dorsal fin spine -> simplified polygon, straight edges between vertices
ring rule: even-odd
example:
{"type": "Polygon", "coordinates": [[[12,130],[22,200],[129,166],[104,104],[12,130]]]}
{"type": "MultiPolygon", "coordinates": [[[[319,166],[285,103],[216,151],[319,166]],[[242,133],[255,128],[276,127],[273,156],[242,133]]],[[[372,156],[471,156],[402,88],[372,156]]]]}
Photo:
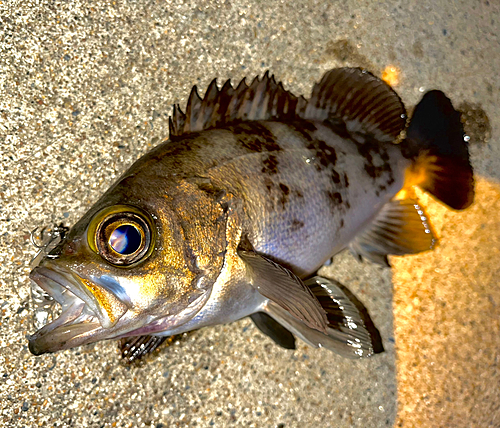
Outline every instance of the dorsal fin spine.
{"type": "Polygon", "coordinates": [[[346,124],[346,129],[355,139],[360,135],[367,135],[381,141],[394,141],[405,126],[405,108],[396,93],[384,82],[367,72],[353,68],[332,69],[324,75],[320,82],[313,87],[311,97],[308,101],[303,97],[297,97],[285,90],[281,82],[276,82],[275,77],[267,70],[263,77],[255,77],[249,86],[244,77],[235,88],[231,85],[230,80],[226,81],[219,91],[215,78],[209,85],[202,100],[195,85],[189,96],[185,114],[175,105],[172,119],[169,123],[172,137],[216,127],[224,127],[236,121],[259,120],[291,121],[301,119],[320,121],[331,119],[335,122],[340,121],[346,124]]]}

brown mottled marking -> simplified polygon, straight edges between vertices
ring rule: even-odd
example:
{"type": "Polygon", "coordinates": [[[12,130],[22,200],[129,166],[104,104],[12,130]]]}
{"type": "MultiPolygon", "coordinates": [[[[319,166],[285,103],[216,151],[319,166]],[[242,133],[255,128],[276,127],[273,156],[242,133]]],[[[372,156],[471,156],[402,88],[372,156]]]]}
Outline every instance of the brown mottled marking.
{"type": "Polygon", "coordinates": [[[234,126],[228,127],[228,129],[234,133],[238,140],[245,148],[251,152],[272,152],[281,151],[282,149],[273,133],[263,125],[257,122],[245,122],[234,126]]]}
{"type": "Polygon", "coordinates": [[[305,139],[310,142],[314,140],[314,137],[312,135],[317,129],[314,123],[311,122],[306,120],[302,120],[304,121],[296,121],[292,123],[287,124],[292,130],[301,135],[305,139]]]}
{"type": "Polygon", "coordinates": [[[340,176],[336,170],[334,169],[332,169],[331,176],[332,180],[335,184],[339,184],[340,182],[340,176]]]}
{"type": "Polygon", "coordinates": [[[289,187],[282,183],[279,183],[279,186],[282,191],[285,195],[287,195],[291,192],[290,191],[289,187]]]}
{"type": "Polygon", "coordinates": [[[330,165],[335,165],[337,160],[337,156],[335,151],[333,147],[329,146],[325,141],[316,139],[311,141],[307,148],[314,152],[314,156],[319,160],[319,164],[316,163],[318,170],[322,170],[330,165]]]}
{"type": "Polygon", "coordinates": [[[328,202],[329,200],[331,210],[333,211],[337,210],[340,205],[342,204],[343,200],[342,195],[338,192],[327,191],[326,193],[328,197],[328,202]]]}
{"type": "Polygon", "coordinates": [[[294,219],[292,222],[290,229],[293,232],[295,232],[299,230],[304,227],[304,222],[300,221],[301,220],[294,219]]]}
{"type": "Polygon", "coordinates": [[[290,191],[289,187],[282,183],[279,183],[279,186],[282,192],[280,199],[281,206],[284,211],[286,204],[287,203],[289,199],[289,195],[290,191]]]}
{"type": "Polygon", "coordinates": [[[302,192],[297,190],[293,190],[295,191],[292,191],[293,195],[299,198],[303,198],[304,196],[302,192]]]}
{"type": "Polygon", "coordinates": [[[264,180],[264,184],[269,193],[270,191],[271,193],[273,186],[274,188],[274,184],[273,182],[269,177],[265,177],[264,180]]]}
{"type": "Polygon", "coordinates": [[[346,173],[344,171],[344,185],[346,188],[349,187],[349,181],[346,173]]]}
{"type": "Polygon", "coordinates": [[[268,154],[266,158],[263,161],[262,173],[273,175],[278,173],[278,161],[275,155],[269,154],[268,154]]]}
{"type": "Polygon", "coordinates": [[[204,183],[199,183],[197,184],[198,188],[204,192],[208,195],[214,197],[215,200],[220,200],[225,195],[225,191],[219,188],[215,187],[212,183],[208,182],[204,183]]]}
{"type": "Polygon", "coordinates": [[[374,180],[382,176],[385,172],[389,173],[390,177],[389,179],[394,181],[392,170],[389,160],[390,160],[387,150],[381,145],[376,142],[367,141],[363,143],[357,143],[356,146],[359,154],[365,159],[364,168],[367,174],[374,180]],[[378,154],[382,160],[381,165],[377,166],[374,163],[374,155],[378,154]]]}

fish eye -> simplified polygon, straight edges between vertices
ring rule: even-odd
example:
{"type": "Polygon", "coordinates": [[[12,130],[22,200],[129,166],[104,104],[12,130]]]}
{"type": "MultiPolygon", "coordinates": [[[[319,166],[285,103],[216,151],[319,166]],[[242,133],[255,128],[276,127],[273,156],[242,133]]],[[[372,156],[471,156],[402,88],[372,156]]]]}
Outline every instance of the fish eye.
{"type": "Polygon", "coordinates": [[[106,213],[110,209],[98,214],[94,221],[100,222],[93,227],[89,227],[89,243],[94,250],[103,258],[108,262],[116,266],[127,267],[145,259],[149,256],[152,245],[152,233],[151,222],[138,210],[134,209],[133,211],[128,207],[122,207],[128,210],[126,211],[106,213]],[[94,234],[93,238],[90,234],[94,234]]]}
{"type": "Polygon", "coordinates": [[[125,224],[117,227],[110,235],[109,240],[109,244],[113,250],[120,254],[125,255],[133,254],[140,248],[142,241],[142,236],[140,232],[135,225],[125,224]]]}

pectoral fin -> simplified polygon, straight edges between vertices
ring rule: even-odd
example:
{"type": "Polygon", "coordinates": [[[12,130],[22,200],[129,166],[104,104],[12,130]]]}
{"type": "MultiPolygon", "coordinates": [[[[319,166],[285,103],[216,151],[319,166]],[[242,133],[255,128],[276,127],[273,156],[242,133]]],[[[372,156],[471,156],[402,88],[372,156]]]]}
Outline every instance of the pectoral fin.
{"type": "Polygon", "coordinates": [[[325,310],[328,318],[328,325],[325,333],[312,329],[301,322],[272,302],[267,303],[265,310],[268,314],[287,329],[307,343],[315,347],[324,347],[348,358],[361,358],[370,356],[376,353],[384,352],[380,336],[364,308],[358,308],[361,304],[354,301],[355,297],[350,297],[344,292],[339,284],[332,280],[317,276],[306,281],[305,283],[318,299],[325,310]]]}
{"type": "Polygon", "coordinates": [[[250,316],[253,321],[258,329],[264,334],[271,338],[275,343],[282,347],[286,349],[296,349],[295,339],[292,333],[291,333],[280,324],[271,317],[265,313],[261,312],[257,312],[250,316]]]}
{"type": "Polygon", "coordinates": [[[388,266],[387,255],[396,255],[413,254],[433,249],[437,242],[427,216],[420,205],[415,200],[409,199],[399,200],[395,199],[385,205],[372,223],[360,234],[353,240],[349,247],[354,254],[365,258],[373,262],[388,266]]]}
{"type": "Polygon", "coordinates": [[[249,243],[246,243],[238,248],[238,254],[245,263],[251,284],[261,294],[272,301],[295,317],[296,319],[300,320],[313,329],[323,332],[326,332],[327,322],[327,317],[318,300],[307,286],[294,274],[291,271],[269,259],[256,253],[256,252],[249,248],[249,243]]]}

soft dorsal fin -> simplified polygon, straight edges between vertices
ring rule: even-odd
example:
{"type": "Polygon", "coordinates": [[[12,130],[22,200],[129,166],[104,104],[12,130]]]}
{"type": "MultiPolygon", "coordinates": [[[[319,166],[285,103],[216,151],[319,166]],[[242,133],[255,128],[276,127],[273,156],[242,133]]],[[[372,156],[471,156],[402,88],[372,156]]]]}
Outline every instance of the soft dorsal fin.
{"type": "Polygon", "coordinates": [[[249,86],[244,78],[235,89],[229,79],[219,91],[215,78],[210,84],[203,98],[199,96],[197,86],[193,87],[189,97],[185,114],[178,104],[174,106],[173,116],[169,121],[171,138],[212,128],[221,127],[239,121],[273,120],[286,122],[301,119],[320,121],[328,121],[334,125],[340,125],[355,139],[362,142],[368,137],[380,141],[394,141],[406,125],[406,111],[398,95],[382,80],[367,72],[357,68],[338,68],[327,72],[319,83],[315,84],[310,100],[292,94],[266,72],[262,78],[256,77],[249,86]]]}
{"type": "Polygon", "coordinates": [[[263,78],[255,77],[249,87],[244,78],[235,89],[229,79],[219,91],[215,78],[210,84],[203,99],[198,94],[196,85],[192,90],[187,103],[186,113],[183,113],[178,104],[174,106],[173,116],[170,120],[170,136],[173,137],[226,125],[232,122],[241,121],[266,120],[289,121],[296,118],[296,112],[305,107],[306,101],[303,97],[297,97],[284,89],[281,83],[276,83],[275,79],[266,72],[263,78]]]}
{"type": "Polygon", "coordinates": [[[354,138],[363,142],[367,136],[376,140],[390,142],[394,141],[405,127],[406,121],[406,111],[400,98],[387,83],[368,72],[357,68],[340,68],[331,70],[325,74],[320,82],[314,85],[311,96],[301,117],[305,119],[322,121],[327,120],[335,124],[345,125],[345,130],[354,138]]]}

